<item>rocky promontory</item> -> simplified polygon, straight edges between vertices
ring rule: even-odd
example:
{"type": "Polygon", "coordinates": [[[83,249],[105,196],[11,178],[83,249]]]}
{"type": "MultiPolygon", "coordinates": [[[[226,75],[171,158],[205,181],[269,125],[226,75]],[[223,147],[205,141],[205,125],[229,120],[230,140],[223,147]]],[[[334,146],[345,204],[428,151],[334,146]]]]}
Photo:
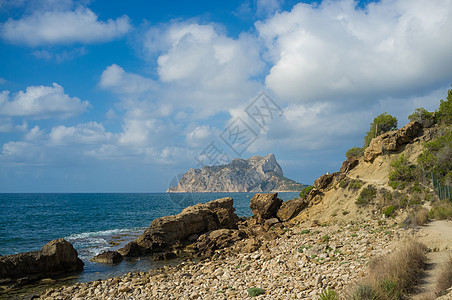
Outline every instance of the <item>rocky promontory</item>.
{"type": "Polygon", "coordinates": [[[275,155],[272,153],[264,157],[254,156],[246,160],[238,158],[234,159],[228,164],[217,166],[205,166],[200,169],[191,169],[181,177],[177,185],[169,188],[166,192],[188,192],[192,193],[203,192],[260,192],[283,191],[300,191],[306,186],[284,177],[282,169],[276,160],[275,155]]]}

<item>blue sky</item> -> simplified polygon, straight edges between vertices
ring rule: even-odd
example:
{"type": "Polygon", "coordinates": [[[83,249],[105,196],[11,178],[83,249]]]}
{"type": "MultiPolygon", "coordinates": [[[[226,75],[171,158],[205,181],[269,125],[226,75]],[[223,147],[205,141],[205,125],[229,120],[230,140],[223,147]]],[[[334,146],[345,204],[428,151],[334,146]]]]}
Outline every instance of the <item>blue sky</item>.
{"type": "Polygon", "coordinates": [[[270,0],[236,1],[178,1],[148,0],[125,1],[85,0],[0,0],[0,192],[164,192],[174,177],[190,168],[257,155],[275,154],[287,177],[309,184],[324,173],[338,170],[348,148],[360,145],[373,117],[384,112],[396,115],[401,126],[408,122],[407,117],[418,106],[433,111],[445,96],[452,80],[452,0],[332,1],[286,1],[270,0]],[[244,134],[239,140],[233,132],[244,134]]]}

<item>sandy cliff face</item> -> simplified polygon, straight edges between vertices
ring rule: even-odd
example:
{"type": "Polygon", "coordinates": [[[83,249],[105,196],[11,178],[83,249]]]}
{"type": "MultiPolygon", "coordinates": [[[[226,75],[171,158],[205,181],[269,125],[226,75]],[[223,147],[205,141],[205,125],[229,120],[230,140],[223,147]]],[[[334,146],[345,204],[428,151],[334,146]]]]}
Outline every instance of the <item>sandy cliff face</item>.
{"type": "Polygon", "coordinates": [[[167,192],[255,192],[278,191],[300,191],[304,186],[283,176],[283,172],[273,153],[264,157],[254,156],[246,160],[237,158],[230,163],[225,165],[215,166],[205,166],[201,169],[191,169],[186,173],[183,176],[175,187],[170,187],[167,192]]]}

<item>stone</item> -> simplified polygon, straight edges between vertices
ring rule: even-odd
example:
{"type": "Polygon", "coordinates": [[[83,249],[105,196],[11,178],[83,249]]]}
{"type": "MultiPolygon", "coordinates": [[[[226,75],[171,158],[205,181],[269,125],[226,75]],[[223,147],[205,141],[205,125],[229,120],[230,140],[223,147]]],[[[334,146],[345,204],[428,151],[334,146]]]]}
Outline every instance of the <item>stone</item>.
{"type": "Polygon", "coordinates": [[[359,160],[357,157],[353,156],[349,157],[342,163],[342,165],[340,169],[340,173],[345,174],[352,170],[354,168],[359,164],[359,160]]]}
{"type": "Polygon", "coordinates": [[[78,257],[78,253],[70,243],[61,238],[51,241],[40,249],[42,250],[36,251],[4,256],[0,257],[0,280],[4,283],[12,283],[17,282],[24,283],[44,278],[76,272],[83,270],[84,264],[78,257]]]}
{"type": "Polygon", "coordinates": [[[319,178],[314,181],[314,187],[320,190],[323,190],[328,188],[333,183],[334,179],[338,174],[339,173],[333,173],[331,174],[325,174],[323,175],[319,178]]]}
{"type": "Polygon", "coordinates": [[[101,263],[111,264],[115,264],[120,263],[123,259],[123,257],[119,252],[115,251],[106,251],[97,255],[91,259],[91,261],[101,263]]]}
{"type": "Polygon", "coordinates": [[[252,211],[254,217],[258,222],[262,223],[266,220],[276,217],[277,212],[281,205],[283,201],[277,197],[278,193],[269,193],[265,194],[257,193],[252,198],[250,201],[250,207],[252,211]]]}
{"type": "Polygon", "coordinates": [[[297,216],[303,209],[307,207],[308,203],[302,199],[298,198],[297,199],[293,199],[286,201],[283,202],[281,206],[277,212],[277,216],[280,221],[285,222],[297,216]]]}
{"type": "Polygon", "coordinates": [[[242,239],[246,237],[243,231],[231,229],[219,229],[204,234],[199,237],[197,242],[194,244],[195,252],[197,256],[211,256],[217,250],[222,249],[228,247],[232,245],[237,241],[242,239]]]}
{"type": "Polygon", "coordinates": [[[265,220],[263,227],[265,228],[263,229],[268,231],[272,226],[273,226],[277,224],[280,224],[280,220],[279,222],[278,218],[270,218],[272,219],[265,220]]]}
{"type": "Polygon", "coordinates": [[[370,145],[365,149],[364,154],[364,160],[367,162],[373,161],[377,156],[382,155],[384,151],[397,151],[402,145],[406,144],[419,135],[423,126],[419,122],[415,121],[409,123],[400,129],[396,131],[392,131],[386,132],[372,139],[370,145]]]}
{"type": "Polygon", "coordinates": [[[201,203],[185,208],[180,214],[176,215],[162,217],[154,220],[144,233],[137,238],[137,240],[128,244],[123,248],[117,251],[124,256],[135,256],[148,255],[153,253],[172,252],[173,247],[188,244],[193,242],[194,235],[200,235],[209,231],[220,229],[236,229],[239,219],[235,212],[233,205],[233,198],[226,197],[203,204],[201,203]]]}

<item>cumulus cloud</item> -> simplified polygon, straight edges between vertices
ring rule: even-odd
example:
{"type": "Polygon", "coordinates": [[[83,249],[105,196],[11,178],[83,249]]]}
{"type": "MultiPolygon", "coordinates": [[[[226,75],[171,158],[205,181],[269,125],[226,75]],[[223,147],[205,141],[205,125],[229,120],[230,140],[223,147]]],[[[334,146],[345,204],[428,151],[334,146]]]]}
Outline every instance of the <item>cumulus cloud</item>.
{"type": "Polygon", "coordinates": [[[42,11],[38,10],[17,20],[9,19],[0,26],[0,35],[10,43],[23,44],[30,46],[83,43],[96,43],[109,41],[122,36],[128,32],[131,28],[130,22],[128,16],[123,16],[114,20],[100,21],[97,15],[87,7],[80,6],[73,10],[52,10],[42,11]]]}
{"type": "Polygon", "coordinates": [[[51,86],[33,86],[27,87],[26,91],[20,91],[10,98],[9,91],[3,91],[0,95],[0,115],[11,117],[27,117],[35,119],[45,119],[53,117],[66,118],[79,114],[85,111],[90,105],[88,101],[83,101],[76,97],[71,97],[64,93],[63,87],[54,82],[51,86]]]}
{"type": "Polygon", "coordinates": [[[129,72],[125,72],[123,68],[115,64],[114,64],[107,67],[103,72],[100,79],[99,86],[104,89],[109,89],[118,94],[130,96],[134,95],[138,95],[151,92],[157,90],[157,84],[154,80],[135,74],[129,72]]]}
{"type": "Polygon", "coordinates": [[[320,100],[340,100],[346,98],[351,98],[370,101],[390,95],[408,95],[424,90],[428,90],[452,76],[452,71],[448,66],[452,65],[452,36],[449,30],[452,26],[452,2],[445,0],[430,2],[415,0],[382,1],[370,3],[365,9],[357,8],[354,0],[342,0],[338,1],[323,1],[320,5],[297,3],[290,12],[281,12],[266,20],[256,23],[256,27],[268,50],[266,56],[272,67],[265,80],[266,86],[284,100],[304,103],[320,100]]]}

